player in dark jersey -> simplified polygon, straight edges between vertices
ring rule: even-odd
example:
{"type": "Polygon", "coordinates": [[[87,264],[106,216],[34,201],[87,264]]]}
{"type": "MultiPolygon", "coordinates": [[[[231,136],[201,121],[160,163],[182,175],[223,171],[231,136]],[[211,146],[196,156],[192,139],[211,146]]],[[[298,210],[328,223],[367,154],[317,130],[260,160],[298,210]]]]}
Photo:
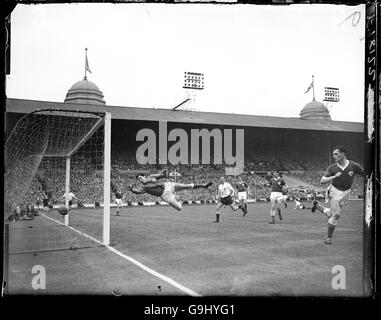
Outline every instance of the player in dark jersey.
{"type": "Polygon", "coordinates": [[[204,184],[184,184],[168,181],[162,183],[157,181],[158,180],[168,176],[167,170],[163,170],[163,172],[159,174],[152,174],[147,176],[143,173],[138,174],[136,177],[142,184],[141,186],[135,188],[131,186],[127,186],[127,190],[132,192],[136,194],[142,194],[147,193],[154,196],[160,197],[164,201],[177,210],[181,211],[183,202],[176,199],[175,192],[187,189],[207,188],[213,184],[211,182],[204,184]]]}
{"type": "Polygon", "coordinates": [[[123,204],[122,201],[123,197],[123,193],[119,192],[121,191],[116,191],[115,194],[115,202],[117,206],[117,208],[116,215],[119,216],[120,214],[120,208],[123,208],[123,204]]]}
{"type": "Polygon", "coordinates": [[[124,194],[123,194],[114,182],[111,182],[110,188],[111,186],[111,191],[114,193],[115,201],[117,207],[116,216],[120,216],[120,208],[123,208],[123,204],[122,202],[124,194]]]}
{"type": "Polygon", "coordinates": [[[244,210],[243,211],[243,215],[244,217],[247,213],[247,198],[250,191],[249,187],[247,183],[243,181],[241,176],[238,176],[238,181],[236,185],[238,199],[240,203],[244,210]]]}
{"type": "Polygon", "coordinates": [[[324,243],[329,245],[332,244],[332,236],[341,213],[341,209],[350,193],[355,174],[362,175],[364,174],[363,168],[357,163],[346,158],[347,151],[345,147],[341,146],[337,146],[333,148],[333,158],[336,163],[328,167],[324,175],[321,179],[321,183],[324,184],[331,182],[331,184],[328,188],[328,196],[331,207],[327,208],[320,204],[319,201],[315,200],[311,209],[312,212],[319,211],[326,215],[329,218],[328,223],[328,231],[324,243]]]}
{"type": "Polygon", "coordinates": [[[280,220],[283,220],[280,207],[283,202],[284,197],[283,193],[285,184],[284,180],[279,176],[279,170],[273,171],[271,178],[269,174],[266,177],[268,181],[271,188],[270,199],[271,204],[271,208],[270,212],[271,218],[270,224],[275,224],[275,212],[277,211],[280,220]]]}
{"type": "Polygon", "coordinates": [[[51,204],[52,194],[52,193],[49,189],[48,192],[47,190],[45,194],[44,192],[43,201],[42,200],[43,204],[43,210],[45,211],[49,211],[49,208],[51,204]]]}
{"type": "MultiPolygon", "coordinates": [[[[280,200],[279,202],[285,206],[286,209],[288,207],[287,203],[288,195],[288,191],[285,184],[284,186],[283,184],[282,188],[282,192],[283,196],[280,200]]],[[[279,177],[283,179],[283,176],[281,172],[279,172],[279,177]]],[[[278,208],[277,211],[278,211],[278,215],[280,214],[281,216],[281,212],[280,210],[282,209],[278,208]]]]}

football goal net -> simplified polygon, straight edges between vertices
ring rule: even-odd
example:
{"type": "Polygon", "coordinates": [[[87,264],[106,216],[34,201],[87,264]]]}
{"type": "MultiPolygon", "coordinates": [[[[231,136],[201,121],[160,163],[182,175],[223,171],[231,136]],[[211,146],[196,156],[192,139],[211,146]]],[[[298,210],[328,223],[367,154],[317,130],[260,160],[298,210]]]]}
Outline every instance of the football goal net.
{"type": "Polygon", "coordinates": [[[60,110],[50,109],[34,111],[21,117],[7,138],[5,146],[4,209],[5,222],[9,224],[9,247],[10,253],[80,248],[99,244],[108,245],[110,241],[110,187],[111,119],[110,113],[60,110]]]}

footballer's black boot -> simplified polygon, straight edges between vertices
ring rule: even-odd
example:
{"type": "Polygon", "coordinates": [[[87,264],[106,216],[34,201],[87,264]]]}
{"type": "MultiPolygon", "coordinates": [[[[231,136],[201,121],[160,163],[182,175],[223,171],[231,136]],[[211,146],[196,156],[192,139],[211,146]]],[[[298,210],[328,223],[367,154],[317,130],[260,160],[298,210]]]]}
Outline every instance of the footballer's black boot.
{"type": "Polygon", "coordinates": [[[316,210],[319,203],[317,200],[314,200],[313,203],[313,207],[312,205],[311,211],[314,213],[316,210]]]}

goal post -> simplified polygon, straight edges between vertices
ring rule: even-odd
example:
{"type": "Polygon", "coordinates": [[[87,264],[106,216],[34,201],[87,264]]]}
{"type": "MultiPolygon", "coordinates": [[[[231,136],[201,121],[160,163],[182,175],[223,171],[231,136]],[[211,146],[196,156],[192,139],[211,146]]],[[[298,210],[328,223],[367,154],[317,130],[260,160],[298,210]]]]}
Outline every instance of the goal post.
{"type": "MultiPolygon", "coordinates": [[[[65,159],[65,194],[69,194],[70,190],[70,156],[67,156],[65,159]]],[[[69,224],[69,213],[64,217],[65,223],[65,225],[68,226],[69,224]]],[[[65,207],[69,208],[69,199],[67,196],[65,199],[65,207]]]]}
{"type": "Polygon", "coordinates": [[[39,206],[36,199],[47,198],[50,207],[43,206],[42,216],[50,215],[51,221],[56,220],[63,225],[68,226],[72,224],[72,218],[75,225],[83,224],[85,233],[106,245],[110,244],[110,186],[111,164],[111,112],[100,112],[54,109],[44,109],[34,111],[21,117],[7,138],[5,148],[4,203],[5,218],[15,214],[25,213],[33,205],[39,206]],[[68,192],[73,192],[80,201],[76,206],[85,208],[99,208],[91,214],[91,218],[80,215],[81,210],[71,210],[64,217],[59,214],[57,210],[62,205],[69,206],[68,192]],[[98,213],[101,208],[103,212],[102,218],[98,213]],[[92,223],[91,227],[86,225],[88,220],[92,223]]]}
{"type": "Polygon", "coordinates": [[[110,245],[110,195],[111,173],[111,114],[106,111],[104,119],[104,139],[105,137],[104,144],[104,196],[103,229],[103,245],[110,245]]]}

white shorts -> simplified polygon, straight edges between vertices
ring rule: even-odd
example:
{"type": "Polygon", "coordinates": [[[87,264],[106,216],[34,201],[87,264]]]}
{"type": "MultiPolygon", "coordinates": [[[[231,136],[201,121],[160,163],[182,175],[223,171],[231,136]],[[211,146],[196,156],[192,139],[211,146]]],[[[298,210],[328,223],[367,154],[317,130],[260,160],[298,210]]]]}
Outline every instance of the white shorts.
{"type": "Polygon", "coordinates": [[[121,207],[119,206],[122,206],[122,199],[120,199],[116,198],[115,200],[115,204],[116,202],[117,206],[121,207]]]}
{"type": "Polygon", "coordinates": [[[238,192],[238,200],[246,200],[247,198],[247,192],[245,191],[241,191],[243,192],[238,192]]]}
{"type": "Polygon", "coordinates": [[[283,196],[285,196],[281,193],[283,192],[271,192],[270,195],[270,200],[273,201],[279,201],[283,200],[283,196]]]}
{"type": "Polygon", "coordinates": [[[332,200],[339,202],[340,206],[344,205],[349,196],[351,190],[350,189],[343,191],[339,190],[332,185],[327,189],[329,199],[332,200]]]}
{"type": "Polygon", "coordinates": [[[164,185],[164,190],[162,196],[161,194],[161,199],[164,201],[168,203],[175,201],[176,199],[174,192],[175,192],[174,187],[174,182],[165,182],[164,185]]]}

